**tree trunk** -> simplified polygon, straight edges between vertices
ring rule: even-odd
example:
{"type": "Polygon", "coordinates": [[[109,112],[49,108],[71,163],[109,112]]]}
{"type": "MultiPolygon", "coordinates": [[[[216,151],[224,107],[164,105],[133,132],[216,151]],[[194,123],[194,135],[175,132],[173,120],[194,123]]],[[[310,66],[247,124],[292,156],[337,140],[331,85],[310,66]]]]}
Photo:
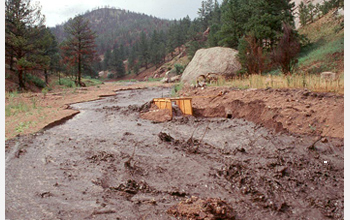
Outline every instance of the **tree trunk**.
{"type": "Polygon", "coordinates": [[[24,90],[25,88],[25,86],[23,78],[23,70],[21,69],[22,70],[18,70],[18,74],[19,86],[20,90],[24,90]]]}
{"type": "Polygon", "coordinates": [[[14,62],[13,59],[14,59],[13,52],[11,52],[10,61],[10,70],[14,71],[12,70],[14,70],[13,67],[14,62]]]}
{"type": "Polygon", "coordinates": [[[77,82],[78,80],[78,85],[81,85],[81,56],[79,53],[78,58],[78,77],[77,82]]]}
{"type": "Polygon", "coordinates": [[[46,68],[44,71],[45,81],[46,85],[48,85],[48,74],[46,68]]]}

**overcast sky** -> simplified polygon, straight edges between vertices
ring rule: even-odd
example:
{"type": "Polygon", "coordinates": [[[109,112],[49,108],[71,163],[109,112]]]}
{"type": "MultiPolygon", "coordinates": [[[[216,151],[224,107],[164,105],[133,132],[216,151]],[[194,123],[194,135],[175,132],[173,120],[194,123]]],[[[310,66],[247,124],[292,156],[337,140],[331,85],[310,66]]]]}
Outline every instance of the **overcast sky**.
{"type": "Polygon", "coordinates": [[[58,0],[54,1],[50,0],[32,0],[32,3],[37,2],[42,6],[42,14],[44,14],[46,18],[46,25],[50,27],[60,24],[77,15],[98,7],[108,6],[123,9],[155,16],[160,18],[175,19],[180,19],[189,15],[192,20],[197,16],[197,12],[201,5],[202,0],[87,0],[83,1],[77,0],[58,0]]]}

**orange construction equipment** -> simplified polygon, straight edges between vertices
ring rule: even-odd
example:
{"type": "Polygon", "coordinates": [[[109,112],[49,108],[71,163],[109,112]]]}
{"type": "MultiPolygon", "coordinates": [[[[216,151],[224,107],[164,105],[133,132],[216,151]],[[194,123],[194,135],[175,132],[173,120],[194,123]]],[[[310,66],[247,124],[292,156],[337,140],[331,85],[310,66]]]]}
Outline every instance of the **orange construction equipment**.
{"type": "Polygon", "coordinates": [[[169,109],[172,117],[172,103],[175,102],[175,103],[180,109],[184,115],[193,115],[192,104],[192,98],[188,97],[180,97],[178,98],[157,98],[153,99],[153,101],[158,108],[161,109],[169,109]]]}

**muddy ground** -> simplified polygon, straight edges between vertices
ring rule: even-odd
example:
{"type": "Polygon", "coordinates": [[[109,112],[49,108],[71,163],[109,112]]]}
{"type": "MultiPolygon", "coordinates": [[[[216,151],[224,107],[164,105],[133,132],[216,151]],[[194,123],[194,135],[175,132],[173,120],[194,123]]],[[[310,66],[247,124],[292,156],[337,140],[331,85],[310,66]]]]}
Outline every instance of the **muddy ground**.
{"type": "Polygon", "coordinates": [[[5,212],[8,219],[206,219],[343,219],[344,211],[344,143],[343,139],[329,137],[316,141],[317,136],[309,136],[276,131],[243,119],[227,118],[176,117],[172,121],[157,123],[139,118],[140,106],[155,97],[168,96],[171,89],[159,88],[116,92],[116,96],[95,101],[71,105],[71,108],[78,109],[80,113],[66,122],[36,134],[19,137],[6,141],[6,197],[5,212]]]}

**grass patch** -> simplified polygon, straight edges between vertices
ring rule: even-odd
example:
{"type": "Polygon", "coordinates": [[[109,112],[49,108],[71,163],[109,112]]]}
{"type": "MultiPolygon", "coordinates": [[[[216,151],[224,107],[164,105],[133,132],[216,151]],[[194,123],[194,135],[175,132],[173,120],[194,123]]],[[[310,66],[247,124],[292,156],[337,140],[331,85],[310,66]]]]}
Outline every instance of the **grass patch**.
{"type": "Polygon", "coordinates": [[[20,122],[16,128],[15,129],[15,130],[17,133],[21,133],[25,130],[29,128],[29,126],[33,123],[30,121],[26,122],[20,122]]]}
{"type": "Polygon", "coordinates": [[[63,85],[63,86],[68,88],[72,88],[76,87],[75,82],[72,80],[68,78],[61,78],[61,79],[56,81],[56,85],[63,85]]]}
{"type": "Polygon", "coordinates": [[[10,99],[18,97],[19,92],[16,90],[12,92],[6,92],[5,94],[5,98],[10,99]]]}
{"type": "Polygon", "coordinates": [[[91,86],[95,86],[99,85],[103,83],[101,80],[97,79],[91,79],[91,77],[87,78],[83,78],[82,81],[83,82],[84,82],[87,87],[91,86]]]}
{"type": "Polygon", "coordinates": [[[13,115],[17,115],[18,113],[22,113],[27,112],[31,109],[30,108],[26,103],[19,101],[21,102],[13,103],[9,104],[5,106],[5,116],[8,117],[13,115]]]}
{"type": "Polygon", "coordinates": [[[309,65],[315,62],[325,62],[330,61],[330,57],[332,57],[332,54],[339,52],[343,52],[344,50],[344,37],[340,38],[328,43],[316,43],[308,48],[304,49],[301,53],[299,60],[299,64],[300,66],[304,66],[309,65]]]}
{"type": "Polygon", "coordinates": [[[161,78],[155,78],[149,77],[148,80],[148,82],[157,82],[161,80],[161,78]]]}
{"type": "Polygon", "coordinates": [[[181,91],[184,85],[182,82],[180,83],[179,83],[173,86],[171,92],[171,96],[174,97],[178,96],[178,92],[181,91]]]}

